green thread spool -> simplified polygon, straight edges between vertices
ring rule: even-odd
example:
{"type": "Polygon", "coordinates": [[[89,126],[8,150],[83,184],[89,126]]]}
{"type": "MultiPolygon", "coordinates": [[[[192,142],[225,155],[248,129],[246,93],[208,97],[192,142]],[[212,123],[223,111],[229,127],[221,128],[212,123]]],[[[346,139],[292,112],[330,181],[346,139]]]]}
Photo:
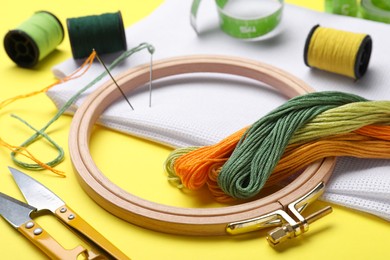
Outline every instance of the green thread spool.
{"type": "Polygon", "coordinates": [[[4,47],[9,57],[18,65],[22,67],[33,67],[50,53],[63,41],[64,35],[64,30],[62,25],[58,18],[51,13],[46,11],[41,11],[36,13],[31,17],[22,23],[15,29],[8,32],[4,38],[4,47]]]}
{"type": "Polygon", "coordinates": [[[73,57],[75,59],[79,59],[88,57],[94,48],[98,54],[107,54],[126,50],[127,46],[123,22],[120,11],[114,13],[107,13],[99,15],[95,15],[76,18],[71,18],[67,19],[67,24],[69,36],[73,57]]]}

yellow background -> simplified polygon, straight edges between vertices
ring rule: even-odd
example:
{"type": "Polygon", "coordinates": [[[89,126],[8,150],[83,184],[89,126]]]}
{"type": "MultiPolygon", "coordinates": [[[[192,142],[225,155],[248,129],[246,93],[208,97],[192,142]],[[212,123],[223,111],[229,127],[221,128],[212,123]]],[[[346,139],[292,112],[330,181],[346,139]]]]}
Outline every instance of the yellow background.
{"type": "MultiPolygon", "coordinates": [[[[59,178],[47,171],[39,172],[25,171],[54,191],[86,220],[124,252],[133,259],[390,259],[388,247],[390,236],[390,223],[373,216],[336,206],[332,214],[313,224],[309,233],[276,249],[270,248],[265,240],[265,233],[261,232],[239,237],[193,237],[170,235],[152,231],[132,225],[113,216],[94,203],[83,191],[76,180],[67,151],[67,138],[72,117],[62,116],[47,132],[66,150],[66,159],[56,168],[67,172],[67,178],[59,178]]],[[[157,202],[192,207],[216,206],[207,198],[200,200],[182,193],[167,183],[161,165],[170,151],[168,148],[110,131],[99,127],[93,134],[91,148],[93,156],[99,166],[111,180],[132,193],[157,202]]],[[[4,1],[0,10],[0,36],[31,16],[34,11],[47,10],[57,15],[64,25],[67,18],[121,10],[126,28],[157,8],[162,0],[104,0],[30,1],[4,1]]],[[[45,87],[54,81],[50,68],[54,65],[71,57],[69,42],[67,35],[57,50],[33,69],[18,68],[7,56],[2,47],[0,51],[0,98],[3,99],[45,87]]],[[[12,144],[19,144],[32,134],[28,128],[9,116],[12,113],[19,115],[36,127],[42,127],[56,112],[56,108],[44,94],[18,102],[0,111],[0,137],[12,144]]],[[[45,259],[45,255],[18,233],[6,221],[0,220],[0,259],[45,259]]],[[[10,158],[8,149],[0,148],[0,191],[20,199],[22,198],[7,170],[8,165],[15,166],[10,158]]],[[[36,220],[67,247],[75,246],[79,241],[52,217],[44,216],[36,220]]],[[[47,144],[40,142],[30,148],[40,158],[48,159],[53,157],[54,152],[47,144]]],[[[323,9],[323,1],[306,1],[290,0],[289,2],[319,10],[323,9]]],[[[325,206],[324,202],[315,202],[314,208],[325,206]]]]}

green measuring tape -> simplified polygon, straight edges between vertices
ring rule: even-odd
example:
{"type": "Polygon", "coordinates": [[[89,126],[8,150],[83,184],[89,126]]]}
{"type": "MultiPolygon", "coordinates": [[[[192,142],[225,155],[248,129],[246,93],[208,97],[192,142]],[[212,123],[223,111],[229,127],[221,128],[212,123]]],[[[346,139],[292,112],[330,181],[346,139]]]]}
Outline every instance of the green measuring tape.
{"type": "Polygon", "coordinates": [[[325,8],[326,12],[343,15],[359,17],[370,20],[387,23],[390,23],[390,0],[361,0],[359,5],[357,0],[325,0],[325,8]]]}
{"type": "Polygon", "coordinates": [[[363,18],[380,22],[389,23],[390,23],[390,1],[388,0],[362,0],[361,3],[361,14],[363,18]]]}
{"type": "Polygon", "coordinates": [[[356,16],[358,13],[358,8],[359,10],[358,4],[356,0],[326,0],[325,3],[325,11],[330,13],[343,15],[348,16],[356,16]]]}
{"type": "MultiPolygon", "coordinates": [[[[247,1],[249,3],[241,3],[241,6],[248,4],[251,2],[256,2],[262,5],[252,9],[262,9],[260,10],[251,10],[254,11],[259,11],[261,14],[253,15],[245,15],[235,14],[234,10],[239,10],[236,8],[239,1],[230,0],[215,0],[217,6],[221,30],[233,37],[241,39],[252,39],[260,37],[270,32],[277,27],[281,20],[284,0],[279,0],[247,1]]],[[[198,30],[196,24],[197,15],[201,0],[194,0],[191,9],[191,25],[198,34],[198,30]]]]}

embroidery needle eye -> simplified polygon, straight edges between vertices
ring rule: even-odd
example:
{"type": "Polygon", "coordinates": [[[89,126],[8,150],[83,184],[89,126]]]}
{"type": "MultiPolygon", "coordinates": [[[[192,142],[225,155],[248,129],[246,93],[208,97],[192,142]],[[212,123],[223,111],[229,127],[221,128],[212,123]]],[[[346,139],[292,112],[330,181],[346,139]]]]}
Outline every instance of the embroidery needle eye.
{"type": "Polygon", "coordinates": [[[153,63],[153,53],[151,53],[150,62],[149,81],[149,107],[151,107],[152,93],[152,79],[153,63]]]}
{"type": "Polygon", "coordinates": [[[130,102],[123,91],[118,84],[108,69],[105,64],[96,51],[95,49],[96,57],[101,64],[104,68],[108,74],[109,75],[116,86],[121,93],[124,98],[127,102],[131,109],[134,110],[134,109],[130,102]]]}
{"type": "Polygon", "coordinates": [[[147,47],[148,51],[150,55],[149,78],[149,107],[151,107],[152,93],[152,85],[153,61],[153,55],[155,51],[155,48],[153,46],[148,44],[147,47]]]}

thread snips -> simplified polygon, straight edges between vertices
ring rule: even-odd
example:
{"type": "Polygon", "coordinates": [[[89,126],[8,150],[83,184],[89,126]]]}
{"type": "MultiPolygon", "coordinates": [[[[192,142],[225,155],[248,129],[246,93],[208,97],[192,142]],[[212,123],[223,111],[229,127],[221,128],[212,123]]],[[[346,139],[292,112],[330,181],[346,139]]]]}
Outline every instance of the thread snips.
{"type": "Polygon", "coordinates": [[[6,220],[15,228],[52,259],[77,259],[80,255],[87,259],[103,259],[112,257],[118,259],[130,259],[85,221],[70,208],[55,194],[39,182],[24,173],[9,166],[9,168],[15,181],[27,202],[25,203],[0,192],[0,215],[6,220]],[[62,223],[78,233],[82,235],[83,239],[91,246],[91,249],[87,249],[80,245],[73,249],[66,249],[60,244],[47,232],[34,221],[34,217],[44,213],[48,213],[53,215],[59,219],[62,223]]]}

